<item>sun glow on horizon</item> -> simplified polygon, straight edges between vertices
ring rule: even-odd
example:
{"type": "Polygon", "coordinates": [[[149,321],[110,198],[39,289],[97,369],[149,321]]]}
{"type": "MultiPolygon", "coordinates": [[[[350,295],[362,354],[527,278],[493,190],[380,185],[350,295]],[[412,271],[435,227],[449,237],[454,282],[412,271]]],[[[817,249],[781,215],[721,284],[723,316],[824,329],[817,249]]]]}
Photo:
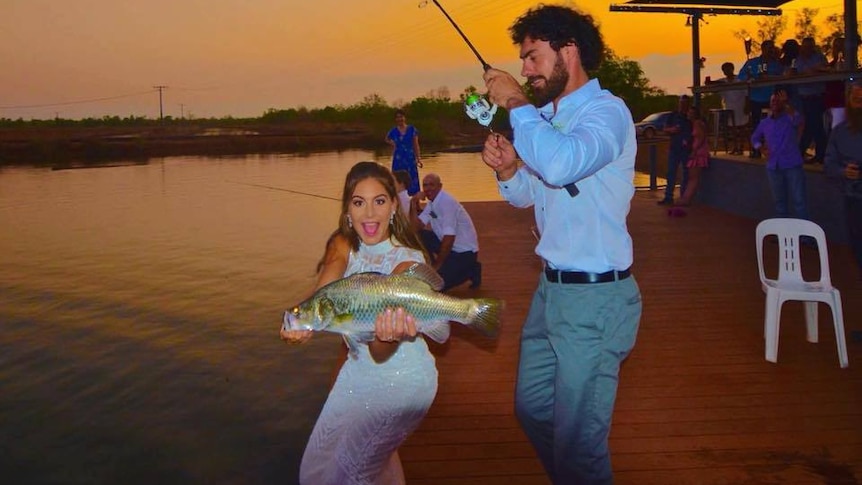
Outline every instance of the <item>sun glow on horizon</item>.
{"type": "MultiPolygon", "coordinates": [[[[61,0],[10,0],[0,5],[0,15],[11,20],[0,34],[0,53],[5,61],[0,76],[0,118],[100,117],[105,115],[157,117],[158,97],[152,86],[164,85],[164,113],[177,117],[259,116],[268,109],[354,104],[371,93],[390,101],[412,99],[445,85],[454,96],[470,85],[481,87],[481,66],[463,40],[432,3],[420,9],[418,0],[365,0],[361,2],[274,0],[204,2],[200,0],[153,0],[145,4],[104,0],[79,0],[74,7],[61,0]]],[[[676,93],[690,85],[691,32],[683,14],[609,12],[609,1],[564,2],[594,16],[600,24],[606,43],[620,56],[639,61],[647,77],[657,86],[676,93]]],[[[537,1],[506,0],[490,3],[482,0],[440,0],[488,64],[518,73],[517,49],[508,38],[508,25],[537,1]]],[[[700,29],[701,54],[708,59],[704,75],[718,75],[720,62],[728,60],[741,65],[745,58],[741,42],[732,34],[740,29],[755,30],[756,16],[708,16],[700,29]]],[[[820,8],[819,20],[843,10],[841,0],[795,0],[782,7],[789,20],[784,36],[791,37],[796,13],[803,8],[820,8]]]]}

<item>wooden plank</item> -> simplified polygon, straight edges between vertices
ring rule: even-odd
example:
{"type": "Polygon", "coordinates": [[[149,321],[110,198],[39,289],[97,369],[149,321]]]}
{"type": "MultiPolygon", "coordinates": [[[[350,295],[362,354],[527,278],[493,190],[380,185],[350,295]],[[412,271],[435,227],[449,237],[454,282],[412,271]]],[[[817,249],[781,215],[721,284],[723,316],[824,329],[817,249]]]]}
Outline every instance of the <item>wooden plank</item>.
{"type": "MultiPolygon", "coordinates": [[[[764,296],[758,280],[754,235],[756,221],[698,206],[687,209],[688,217],[668,217],[664,208],[655,206],[657,195],[639,191],[633,201],[629,225],[635,244],[634,273],[645,301],[636,349],[623,366],[610,441],[617,484],[687,484],[858,483],[862,474],[862,342],[853,337],[862,329],[862,287],[848,246],[829,244],[832,281],[842,292],[851,368],[839,369],[829,308],[820,305],[818,344],[806,342],[802,305],[791,301],[783,307],[778,365],[765,361],[763,334],[764,296]]],[[[483,284],[477,291],[463,286],[452,291],[459,296],[493,296],[507,301],[500,340],[491,343],[465,328],[454,328],[452,340],[443,345],[432,345],[440,373],[438,395],[426,419],[400,450],[408,482],[415,485],[549,484],[548,479],[513,415],[513,395],[519,348],[519,333],[542,267],[534,249],[532,210],[517,210],[501,202],[467,203],[480,237],[483,284]]],[[[804,265],[815,266],[816,250],[803,249],[804,265]]],[[[766,255],[775,259],[776,245],[765,244],[766,255]]]]}

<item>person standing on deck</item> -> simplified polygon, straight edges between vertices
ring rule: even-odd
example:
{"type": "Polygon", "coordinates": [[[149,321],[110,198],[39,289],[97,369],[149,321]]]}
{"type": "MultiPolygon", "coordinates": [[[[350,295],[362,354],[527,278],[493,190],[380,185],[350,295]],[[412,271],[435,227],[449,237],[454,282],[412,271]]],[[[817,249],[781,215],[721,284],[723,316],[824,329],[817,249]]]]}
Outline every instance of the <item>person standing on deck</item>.
{"type": "MultiPolygon", "coordinates": [[[[404,485],[405,479],[397,449],[422,422],[436,395],[438,383],[436,362],[421,334],[417,334],[415,318],[402,308],[388,308],[377,317],[372,341],[359,343],[355,354],[345,358],[313,429],[301,460],[299,485],[404,485]]],[[[317,282],[308,295],[341,278],[364,272],[391,274],[402,273],[417,263],[427,263],[426,255],[421,242],[401,210],[393,177],[387,168],[374,162],[359,162],[351,168],[345,179],[337,228],[327,241],[324,254],[318,266],[317,282]]],[[[293,330],[284,325],[279,338],[291,344],[301,344],[312,338],[311,330],[293,330]]]]}
{"type": "Polygon", "coordinates": [[[680,196],[683,197],[687,189],[689,173],[687,163],[691,154],[692,132],[692,123],[687,115],[691,104],[690,96],[683,95],[679,97],[677,110],[670,115],[663,131],[670,136],[667,162],[668,164],[666,176],[667,181],[664,198],[658,201],[658,205],[673,205],[677,171],[681,168],[680,196]]]}
{"type": "Polygon", "coordinates": [[[410,196],[420,191],[418,168],[424,168],[421,160],[419,142],[419,132],[415,127],[406,123],[406,113],[399,108],[395,113],[395,125],[387,134],[385,142],[393,147],[392,171],[405,170],[410,174],[410,184],[407,188],[410,196]]]}
{"type": "MultiPolygon", "coordinates": [[[[728,128],[731,132],[733,143],[733,147],[729,154],[734,155],[741,155],[743,152],[744,132],[744,128],[748,123],[748,115],[745,109],[747,91],[745,88],[724,90],[719,93],[722,101],[722,107],[726,110],[730,110],[733,114],[732,118],[728,116],[728,128]],[[731,125],[730,120],[733,121],[731,125]]],[[[721,69],[725,76],[725,78],[714,82],[729,83],[737,83],[734,64],[730,62],[726,62],[722,64],[721,69]]]]}
{"type": "Polygon", "coordinates": [[[515,144],[493,133],[485,140],[482,160],[495,171],[501,195],[512,205],[525,208],[533,205],[540,236],[536,252],[545,262],[521,335],[520,355],[515,394],[515,413],[554,485],[592,485],[613,483],[608,440],[621,363],[634,347],[642,309],[641,293],[630,269],[633,259],[632,239],[627,231],[626,220],[634,192],[633,177],[637,145],[632,117],[624,102],[607,91],[586,73],[599,66],[605,49],[601,35],[591,16],[563,6],[541,6],[527,11],[510,28],[511,38],[520,48],[522,71],[535,97],[533,105],[512,74],[490,68],[484,76],[490,100],[508,110],[515,144]]]}
{"type": "MultiPolygon", "coordinates": [[[[809,147],[813,143],[815,148],[814,157],[808,162],[815,163],[823,163],[827,139],[824,125],[825,101],[825,84],[820,82],[799,83],[797,90],[801,105],[801,113],[804,119],[804,129],[799,142],[799,148],[804,158],[809,147]]],[[[818,51],[813,37],[807,37],[802,40],[800,54],[797,60],[797,70],[800,75],[809,75],[819,73],[828,69],[828,63],[826,57],[818,51]]]]}
{"type": "MultiPolygon", "coordinates": [[[[761,55],[748,59],[738,73],[738,79],[742,81],[759,80],[780,76],[784,74],[784,69],[778,58],[773,40],[766,39],[761,44],[761,55]]],[[[749,121],[752,133],[762,118],[762,111],[769,107],[770,99],[774,91],[774,86],[759,86],[749,88],[749,121]]],[[[761,152],[753,147],[748,157],[753,158],[761,158],[761,152]]]]}
{"type": "Polygon", "coordinates": [[[862,176],[859,171],[862,166],[862,81],[856,80],[851,85],[847,94],[846,121],[833,128],[828,141],[825,157],[825,173],[831,178],[840,180],[844,195],[844,204],[845,216],[851,247],[859,269],[859,274],[862,278],[862,176]]]}
{"type": "Polygon", "coordinates": [[[809,219],[805,175],[802,156],[798,148],[799,140],[804,129],[804,121],[800,113],[787,110],[786,97],[776,93],[771,96],[770,104],[771,114],[760,121],[751,137],[751,144],[754,149],[766,151],[766,167],[768,179],[773,196],[775,210],[774,217],[781,218],[791,217],[788,203],[788,196],[793,207],[794,217],[802,219],[809,219]]]}

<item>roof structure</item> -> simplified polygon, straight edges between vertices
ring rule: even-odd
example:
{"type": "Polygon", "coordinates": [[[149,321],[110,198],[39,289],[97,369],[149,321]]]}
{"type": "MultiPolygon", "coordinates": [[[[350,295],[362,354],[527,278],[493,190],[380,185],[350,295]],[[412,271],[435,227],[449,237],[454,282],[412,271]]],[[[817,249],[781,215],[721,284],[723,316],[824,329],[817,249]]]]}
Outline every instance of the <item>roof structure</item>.
{"type": "Polygon", "coordinates": [[[792,0],[699,0],[630,0],[627,4],[657,4],[683,6],[698,6],[725,7],[769,8],[777,8],[786,3],[788,3],[792,0]]]}
{"type": "Polygon", "coordinates": [[[614,4],[610,5],[610,11],[631,12],[644,12],[698,14],[708,14],[715,15],[719,14],[740,15],[781,15],[780,6],[792,0],[630,0],[621,4],[614,4]]]}
{"type": "MultiPolygon", "coordinates": [[[[783,14],[779,7],[793,0],[629,0],[623,3],[610,5],[611,12],[673,13],[685,14],[690,17],[685,25],[692,28],[692,77],[696,104],[699,100],[700,74],[701,66],[699,33],[700,23],[705,15],[745,15],[774,16],[783,14]]],[[[845,36],[846,40],[845,51],[849,53],[856,53],[858,46],[856,38],[857,25],[856,12],[856,0],[843,0],[844,4],[845,36]]],[[[850,68],[855,69],[857,65],[856,54],[848,57],[851,63],[850,68]]]]}

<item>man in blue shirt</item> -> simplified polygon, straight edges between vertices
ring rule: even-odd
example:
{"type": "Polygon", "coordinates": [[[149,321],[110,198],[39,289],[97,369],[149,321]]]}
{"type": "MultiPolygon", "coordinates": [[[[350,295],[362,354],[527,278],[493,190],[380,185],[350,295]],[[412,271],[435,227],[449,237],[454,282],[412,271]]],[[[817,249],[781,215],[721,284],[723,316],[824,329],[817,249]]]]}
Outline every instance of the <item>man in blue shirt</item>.
{"type": "MultiPolygon", "coordinates": [[[[778,53],[772,40],[764,40],[761,45],[761,55],[747,60],[737,76],[739,80],[757,80],[780,76],[784,73],[784,68],[778,58],[778,53]]],[[[749,88],[749,121],[753,130],[757,126],[762,116],[763,110],[769,107],[770,98],[774,91],[774,86],[760,86],[749,88]]],[[[753,158],[760,158],[761,154],[758,149],[753,149],[749,156],[753,158]]]]}
{"type": "Polygon", "coordinates": [[[770,115],[760,121],[751,137],[752,148],[765,150],[767,158],[766,169],[775,204],[775,217],[790,217],[787,199],[789,195],[795,217],[802,219],[808,219],[805,173],[803,166],[803,159],[798,147],[799,140],[804,128],[804,123],[800,114],[794,110],[791,114],[787,111],[785,99],[778,94],[773,94],[770,100],[770,115]]]}
{"type": "Polygon", "coordinates": [[[841,185],[844,193],[844,208],[850,242],[859,270],[860,277],[862,277],[862,176],[859,171],[862,166],[862,80],[855,80],[851,86],[846,98],[846,121],[840,124],[833,129],[830,135],[825,155],[825,171],[827,176],[841,181],[841,185]]]}
{"type": "Polygon", "coordinates": [[[484,162],[495,171],[502,196],[515,207],[533,207],[540,236],[536,251],[545,264],[522,332],[515,400],[515,413],[554,485],[613,483],[608,441],[620,366],[634,346],[642,309],[641,295],[630,268],[633,260],[632,240],[625,226],[632,196],[636,141],[632,117],[624,102],[604,89],[586,73],[599,65],[604,48],[600,32],[590,16],[562,6],[540,6],[526,12],[510,28],[511,38],[520,48],[522,71],[534,96],[533,105],[513,75],[489,68],[484,77],[491,101],[508,109],[515,143],[493,134],[486,141],[482,155],[484,162]]]}
{"type": "Polygon", "coordinates": [[[667,163],[666,185],[664,198],[657,203],[661,205],[673,205],[677,171],[681,168],[682,173],[680,187],[680,196],[685,193],[688,182],[688,171],[687,162],[690,158],[693,126],[688,117],[688,112],[691,105],[690,97],[685,94],[679,97],[677,110],[669,116],[663,131],[670,135],[667,163]]]}

